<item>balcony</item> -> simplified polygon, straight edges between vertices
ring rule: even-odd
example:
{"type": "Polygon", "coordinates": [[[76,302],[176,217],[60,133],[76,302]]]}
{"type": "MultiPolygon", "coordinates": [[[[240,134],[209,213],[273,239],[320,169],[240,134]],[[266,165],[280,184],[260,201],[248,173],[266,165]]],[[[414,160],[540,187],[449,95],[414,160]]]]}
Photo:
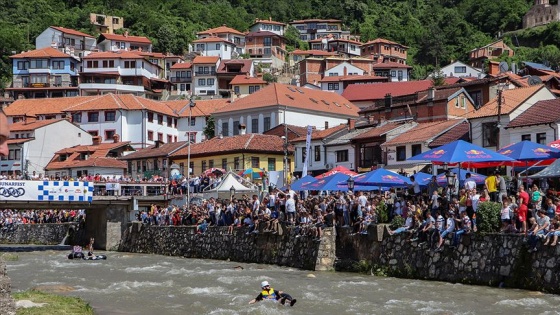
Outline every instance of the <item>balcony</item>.
{"type": "Polygon", "coordinates": [[[123,92],[144,92],[144,86],[140,85],[113,84],[95,83],[80,83],[79,87],[81,91],[82,90],[113,90],[123,92]]]}
{"type": "Polygon", "coordinates": [[[50,87],[50,83],[26,83],[25,82],[24,87],[35,88],[46,88],[50,87]]]}
{"type": "Polygon", "coordinates": [[[192,81],[192,77],[171,77],[170,80],[173,83],[191,83],[192,81]]]}

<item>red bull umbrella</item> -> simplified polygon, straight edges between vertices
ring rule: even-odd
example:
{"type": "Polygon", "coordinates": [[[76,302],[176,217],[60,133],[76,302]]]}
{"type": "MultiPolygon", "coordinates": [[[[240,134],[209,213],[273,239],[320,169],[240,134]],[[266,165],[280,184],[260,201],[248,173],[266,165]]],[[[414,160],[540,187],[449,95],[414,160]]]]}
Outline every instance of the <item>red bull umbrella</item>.
{"type": "Polygon", "coordinates": [[[412,157],[406,160],[413,161],[430,161],[433,163],[460,163],[464,162],[468,163],[487,162],[493,162],[516,161],[513,158],[500,154],[488,149],[477,146],[462,140],[458,140],[422,153],[412,157]]]}
{"type": "Polygon", "coordinates": [[[555,148],[530,141],[525,140],[505,147],[496,152],[510,157],[518,161],[543,160],[560,157],[560,149],[555,148]]]}
{"type": "Polygon", "coordinates": [[[355,187],[360,186],[369,186],[392,187],[402,187],[411,184],[410,179],[406,177],[385,169],[381,168],[376,170],[365,173],[354,177],[355,187]]]}

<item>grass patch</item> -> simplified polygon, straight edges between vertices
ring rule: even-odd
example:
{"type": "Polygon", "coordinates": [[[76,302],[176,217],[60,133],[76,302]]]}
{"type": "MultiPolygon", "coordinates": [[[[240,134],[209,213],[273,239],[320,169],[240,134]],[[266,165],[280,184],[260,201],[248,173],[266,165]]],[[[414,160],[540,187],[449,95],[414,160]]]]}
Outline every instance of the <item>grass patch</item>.
{"type": "Polygon", "coordinates": [[[5,261],[17,261],[19,260],[19,256],[17,254],[9,253],[2,253],[1,255],[0,253],[0,258],[4,260],[5,261]]]}
{"type": "Polygon", "coordinates": [[[34,290],[11,294],[16,301],[21,300],[29,300],[35,303],[48,303],[42,307],[20,308],[17,311],[16,315],[93,315],[94,313],[93,308],[86,302],[80,298],[57,295],[34,290]]]}

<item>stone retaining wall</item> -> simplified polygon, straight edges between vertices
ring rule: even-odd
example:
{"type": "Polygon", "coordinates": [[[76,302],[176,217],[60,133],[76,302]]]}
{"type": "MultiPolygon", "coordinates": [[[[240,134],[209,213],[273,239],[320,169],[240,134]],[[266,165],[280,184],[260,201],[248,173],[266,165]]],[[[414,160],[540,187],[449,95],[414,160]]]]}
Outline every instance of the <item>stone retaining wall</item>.
{"type": "Polygon", "coordinates": [[[6,228],[0,229],[0,243],[5,244],[32,244],[53,245],[57,245],[64,241],[67,245],[80,244],[84,245],[88,243],[83,234],[84,229],[80,227],[78,223],[62,223],[60,224],[17,224],[10,228],[6,228]]]}
{"type": "Polygon", "coordinates": [[[337,261],[337,269],[342,270],[371,268],[380,269],[391,276],[473,284],[511,287],[556,293],[560,293],[560,246],[552,247],[542,246],[542,242],[537,243],[538,252],[529,253],[523,236],[507,234],[490,234],[486,235],[474,234],[464,235],[459,246],[455,249],[445,245],[443,252],[435,252],[428,249],[427,245],[419,247],[409,241],[409,234],[389,236],[384,226],[371,227],[368,235],[351,235],[349,229],[339,227],[336,248],[337,257],[342,258],[337,261]]]}
{"type": "Polygon", "coordinates": [[[315,241],[310,237],[304,236],[296,238],[295,229],[285,228],[283,235],[277,235],[270,233],[246,234],[247,229],[236,229],[233,235],[226,235],[228,227],[211,227],[203,234],[196,234],[196,226],[151,226],[136,222],[129,225],[123,236],[118,251],[178,256],[193,258],[228,260],[243,262],[273,264],[311,270],[327,270],[332,269],[334,263],[335,235],[332,229],[327,229],[322,242],[315,241]]]}

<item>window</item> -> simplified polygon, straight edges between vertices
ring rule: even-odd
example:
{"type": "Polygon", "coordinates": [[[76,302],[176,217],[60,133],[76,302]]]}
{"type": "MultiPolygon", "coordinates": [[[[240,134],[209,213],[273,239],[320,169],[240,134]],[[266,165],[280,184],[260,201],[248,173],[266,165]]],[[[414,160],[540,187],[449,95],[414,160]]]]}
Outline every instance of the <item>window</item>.
{"type": "Polygon", "coordinates": [[[80,113],[73,113],[72,116],[72,121],[76,123],[81,123],[82,121],[82,114],[80,113]]]}
{"type": "Polygon", "coordinates": [[[148,122],[153,122],[154,114],[155,113],[150,112],[149,111],[147,115],[148,117],[148,122]]]}
{"type": "Polygon", "coordinates": [[[99,113],[97,112],[88,112],[88,122],[98,122],[99,118],[99,113]]]}
{"type": "Polygon", "coordinates": [[[457,73],[465,73],[467,72],[466,67],[467,66],[455,66],[454,68],[454,72],[457,73]]]}
{"type": "Polygon", "coordinates": [[[8,160],[20,160],[20,155],[21,149],[11,149],[13,150],[9,150],[8,160]]]}
{"type": "Polygon", "coordinates": [[[398,80],[401,81],[403,80],[403,72],[402,70],[398,70],[398,80]]]}
{"type": "Polygon", "coordinates": [[[216,50],[220,50],[221,49],[221,45],[220,44],[216,44],[215,48],[216,50]]]}
{"type": "Polygon", "coordinates": [[[160,114],[158,116],[158,123],[159,125],[163,125],[163,116],[164,115],[160,114]]]}
{"type": "Polygon", "coordinates": [[[29,62],[27,61],[18,61],[17,64],[17,69],[20,70],[27,70],[29,67],[29,62]]]}
{"type": "Polygon", "coordinates": [[[114,135],[115,135],[115,130],[105,130],[105,140],[112,140],[114,135]]]}
{"type": "Polygon", "coordinates": [[[259,90],[260,88],[260,86],[249,86],[249,94],[251,94],[259,90]]]}
{"type": "Polygon", "coordinates": [[[478,108],[482,105],[482,91],[473,91],[475,92],[470,92],[470,95],[474,102],[474,106],[478,108]]]}
{"type": "Polygon", "coordinates": [[[234,86],[234,94],[239,95],[240,93],[240,87],[238,86],[234,86]]]}
{"type": "Polygon", "coordinates": [[[88,60],[86,64],[87,66],[87,68],[98,68],[98,61],[94,60],[88,60]]]}
{"type": "Polygon", "coordinates": [[[124,67],[127,68],[136,68],[136,61],[125,61],[124,63],[124,67]]]}
{"type": "Polygon", "coordinates": [[[215,79],[211,78],[207,79],[206,80],[206,84],[207,86],[211,86],[214,85],[215,79]]]}
{"type": "Polygon", "coordinates": [[[47,64],[48,64],[47,60],[43,59],[38,59],[36,60],[31,60],[30,64],[30,68],[33,69],[42,69],[47,68],[47,64]]]}
{"type": "Polygon", "coordinates": [[[105,68],[114,68],[114,60],[103,60],[102,63],[102,67],[105,68]]]}
{"type": "Polygon", "coordinates": [[[531,134],[525,134],[521,136],[521,141],[531,141],[531,134]]]}
{"type": "Polygon", "coordinates": [[[207,163],[205,160],[201,162],[201,166],[203,171],[207,169],[207,163]]]}
{"type": "Polygon", "coordinates": [[[328,90],[330,91],[335,90],[339,90],[339,83],[328,83],[328,90]]]}
{"type": "Polygon", "coordinates": [[[233,124],[233,135],[239,135],[239,123],[240,125],[239,121],[234,121],[233,124]]]}
{"type": "Polygon", "coordinates": [[[406,159],[406,147],[404,146],[398,146],[400,147],[396,147],[396,160],[399,161],[405,161],[406,159]]]}
{"type": "Polygon", "coordinates": [[[105,111],[105,121],[116,121],[116,111],[105,111]]]}
{"type": "Polygon", "coordinates": [[[154,132],[149,130],[148,129],[147,135],[148,133],[148,137],[147,137],[149,141],[153,141],[154,139],[154,132]]]}
{"type": "Polygon", "coordinates": [[[483,147],[496,147],[498,138],[497,139],[498,134],[498,130],[496,126],[496,123],[492,122],[488,122],[490,123],[483,123],[482,125],[483,147]]]}
{"type": "Polygon", "coordinates": [[[167,143],[172,143],[173,141],[173,136],[171,135],[167,135],[167,143]]]}
{"type": "Polygon", "coordinates": [[[52,69],[55,70],[60,70],[64,69],[64,61],[52,61],[52,69]]]}
{"type": "Polygon", "coordinates": [[[338,150],[340,151],[336,151],[336,162],[347,162],[348,160],[348,150],[338,150]]]}
{"type": "Polygon", "coordinates": [[[321,159],[321,154],[320,147],[321,146],[318,145],[314,146],[314,161],[320,161],[321,159]]]}
{"type": "Polygon", "coordinates": [[[172,127],[173,125],[173,118],[171,117],[167,117],[167,125],[168,127],[172,127]]]}
{"type": "Polygon", "coordinates": [[[229,123],[227,122],[223,122],[222,125],[222,129],[221,133],[223,137],[229,136],[229,123]]]}
{"type": "Polygon", "coordinates": [[[271,118],[269,117],[264,117],[264,128],[263,132],[268,131],[271,127],[271,118]]]}
{"type": "Polygon", "coordinates": [[[163,133],[158,132],[158,141],[159,141],[163,142],[163,133]]]}
{"type": "Polygon", "coordinates": [[[254,168],[259,168],[260,166],[260,161],[259,157],[251,157],[251,167],[254,168]]]}
{"type": "Polygon", "coordinates": [[[212,159],[213,160],[209,160],[209,164],[208,167],[210,168],[214,168],[214,160],[212,159]]]}
{"type": "Polygon", "coordinates": [[[234,169],[236,170],[240,169],[240,162],[239,164],[240,160],[239,157],[234,157],[234,169]]]}
{"type": "Polygon", "coordinates": [[[415,144],[411,146],[412,156],[418,155],[418,154],[422,153],[421,146],[421,144],[415,144]]]}
{"type": "Polygon", "coordinates": [[[272,37],[264,37],[263,41],[263,45],[266,46],[271,46],[272,41],[271,38],[272,37]]]}
{"type": "Polygon", "coordinates": [[[87,132],[92,136],[98,136],[98,131],[94,130],[90,131],[87,132]]]}
{"type": "Polygon", "coordinates": [[[546,145],[546,133],[537,133],[536,138],[536,142],[542,145],[546,145]]]}
{"type": "Polygon", "coordinates": [[[268,158],[268,171],[275,171],[276,169],[276,159],[274,158],[268,158]]]}
{"type": "Polygon", "coordinates": [[[396,71],[395,70],[392,70],[390,71],[391,77],[396,77],[396,71]]]}
{"type": "Polygon", "coordinates": [[[222,161],[221,167],[223,170],[227,170],[227,158],[223,158],[222,161]]]}
{"type": "Polygon", "coordinates": [[[201,86],[205,86],[206,84],[206,79],[198,79],[198,85],[201,86]]]}
{"type": "Polygon", "coordinates": [[[59,87],[62,86],[62,76],[54,76],[54,85],[55,87],[59,87]]]}
{"type": "Polygon", "coordinates": [[[251,122],[251,132],[254,133],[258,133],[258,119],[252,119],[251,122]]]}
{"type": "Polygon", "coordinates": [[[196,124],[196,119],[197,118],[193,117],[192,118],[190,121],[190,126],[195,126],[196,124]]]}

